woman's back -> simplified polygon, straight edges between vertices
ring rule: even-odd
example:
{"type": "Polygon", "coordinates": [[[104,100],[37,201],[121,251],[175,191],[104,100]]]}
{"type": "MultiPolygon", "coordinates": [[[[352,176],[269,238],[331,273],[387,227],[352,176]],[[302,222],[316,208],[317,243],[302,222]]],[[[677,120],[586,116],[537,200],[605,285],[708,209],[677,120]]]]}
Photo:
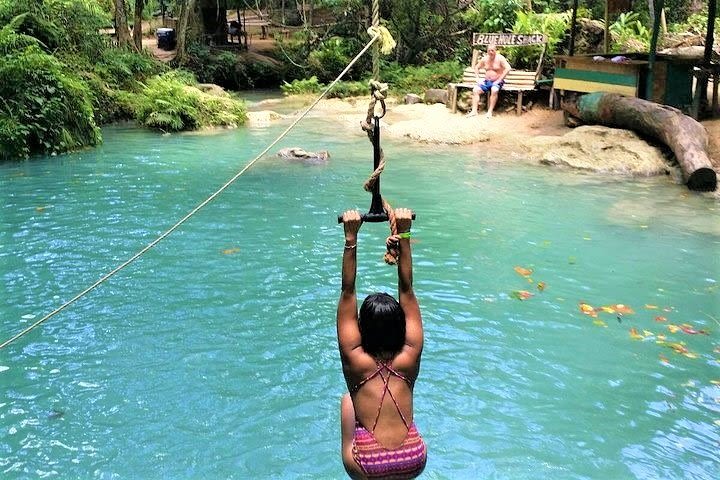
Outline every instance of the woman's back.
{"type": "Polygon", "coordinates": [[[356,420],[364,427],[373,434],[379,443],[391,450],[402,444],[413,421],[413,385],[418,370],[413,364],[418,362],[407,363],[402,361],[407,355],[400,354],[397,359],[384,362],[363,354],[362,365],[357,371],[361,374],[352,376],[348,383],[355,408],[356,420]]]}

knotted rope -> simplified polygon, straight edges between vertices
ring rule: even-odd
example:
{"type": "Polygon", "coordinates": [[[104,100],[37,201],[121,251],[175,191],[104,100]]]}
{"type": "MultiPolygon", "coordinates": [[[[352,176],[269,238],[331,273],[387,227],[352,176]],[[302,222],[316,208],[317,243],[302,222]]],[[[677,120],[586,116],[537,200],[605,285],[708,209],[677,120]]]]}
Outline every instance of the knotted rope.
{"type": "MultiPolygon", "coordinates": [[[[379,143],[375,145],[374,128],[380,128],[379,121],[385,113],[385,100],[388,88],[387,84],[381,83],[374,80],[370,81],[371,93],[371,97],[368,108],[366,119],[361,123],[361,127],[367,134],[373,148],[378,150],[379,154],[379,161],[377,167],[365,182],[363,186],[364,190],[371,193],[384,169],[386,164],[383,150],[379,143]],[[378,101],[382,104],[382,115],[378,116],[375,115],[375,109],[378,101]]],[[[391,235],[397,235],[397,230],[396,220],[393,208],[385,198],[381,196],[383,210],[387,214],[391,235]]],[[[399,250],[389,247],[384,256],[384,260],[387,264],[392,265],[398,264],[399,250]]]]}

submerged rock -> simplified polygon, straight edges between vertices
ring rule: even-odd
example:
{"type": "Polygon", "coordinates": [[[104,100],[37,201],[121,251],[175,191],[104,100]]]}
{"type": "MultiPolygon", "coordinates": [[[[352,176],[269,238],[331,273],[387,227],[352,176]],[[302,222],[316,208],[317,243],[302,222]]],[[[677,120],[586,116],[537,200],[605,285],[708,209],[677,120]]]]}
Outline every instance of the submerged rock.
{"type": "Polygon", "coordinates": [[[308,163],[325,163],[329,160],[330,156],[329,152],[325,150],[318,152],[309,152],[299,147],[292,147],[288,148],[284,148],[278,151],[277,155],[282,158],[290,160],[299,160],[308,163]]]}

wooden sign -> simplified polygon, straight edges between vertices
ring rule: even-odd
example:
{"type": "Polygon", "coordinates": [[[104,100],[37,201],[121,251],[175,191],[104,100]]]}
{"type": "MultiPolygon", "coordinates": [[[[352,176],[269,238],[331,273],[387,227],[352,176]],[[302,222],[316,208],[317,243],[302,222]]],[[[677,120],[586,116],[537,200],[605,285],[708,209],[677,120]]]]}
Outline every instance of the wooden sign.
{"type": "Polygon", "coordinates": [[[530,34],[495,33],[494,33],[473,33],[473,38],[472,45],[475,46],[493,44],[497,46],[518,46],[540,44],[547,43],[546,35],[538,33],[530,34]]]}

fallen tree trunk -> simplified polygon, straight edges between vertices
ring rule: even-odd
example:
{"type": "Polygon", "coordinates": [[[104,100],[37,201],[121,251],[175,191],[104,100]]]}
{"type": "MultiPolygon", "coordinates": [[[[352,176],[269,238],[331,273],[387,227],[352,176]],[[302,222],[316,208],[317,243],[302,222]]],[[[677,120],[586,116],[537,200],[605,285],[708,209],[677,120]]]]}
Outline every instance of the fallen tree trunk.
{"type": "Polygon", "coordinates": [[[707,152],[708,138],[705,128],[698,122],[674,108],[637,98],[608,93],[595,92],[563,101],[562,108],[569,114],[578,118],[583,122],[632,130],[663,142],[674,152],[682,171],[684,181],[689,189],[701,191],[714,191],[717,187],[717,175],[712,166],[707,152]]]}

